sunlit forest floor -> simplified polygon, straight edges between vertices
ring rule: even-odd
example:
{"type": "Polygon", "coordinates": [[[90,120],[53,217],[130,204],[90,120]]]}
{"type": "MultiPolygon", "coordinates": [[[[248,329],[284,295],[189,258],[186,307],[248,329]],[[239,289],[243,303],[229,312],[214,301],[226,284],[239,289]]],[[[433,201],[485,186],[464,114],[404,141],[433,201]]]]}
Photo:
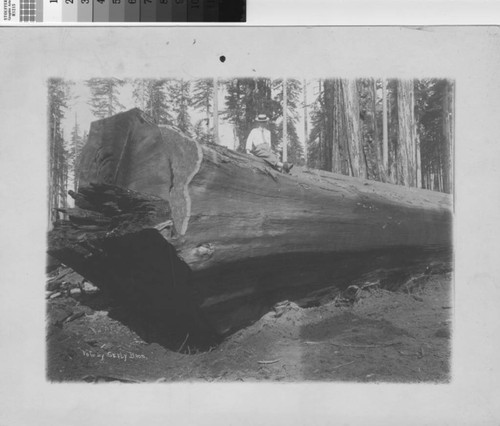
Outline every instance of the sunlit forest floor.
{"type": "Polygon", "coordinates": [[[110,304],[95,288],[83,295],[76,288],[49,293],[47,316],[47,378],[52,381],[119,382],[159,382],[182,381],[214,382],[223,381],[284,381],[423,382],[446,382],[450,380],[452,279],[451,274],[432,275],[411,290],[403,289],[399,292],[391,292],[375,287],[369,287],[353,305],[341,306],[334,300],[322,306],[303,309],[292,303],[284,303],[252,325],[231,336],[221,344],[206,352],[181,353],[167,349],[157,343],[147,343],[122,323],[109,316],[110,304]],[[93,303],[86,303],[89,297],[93,303]]]}

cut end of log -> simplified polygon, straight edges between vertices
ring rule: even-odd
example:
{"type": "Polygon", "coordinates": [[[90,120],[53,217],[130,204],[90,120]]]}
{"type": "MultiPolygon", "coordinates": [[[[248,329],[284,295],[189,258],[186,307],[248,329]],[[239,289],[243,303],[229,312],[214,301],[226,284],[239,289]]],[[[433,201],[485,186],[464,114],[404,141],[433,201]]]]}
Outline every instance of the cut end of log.
{"type": "Polygon", "coordinates": [[[82,151],[80,178],[80,185],[85,186],[95,182],[105,183],[160,197],[169,202],[176,231],[182,236],[186,233],[190,217],[191,203],[188,189],[188,185],[199,170],[203,154],[197,142],[187,137],[171,126],[156,126],[140,109],[132,109],[109,118],[92,123],[88,142],[82,151]]]}

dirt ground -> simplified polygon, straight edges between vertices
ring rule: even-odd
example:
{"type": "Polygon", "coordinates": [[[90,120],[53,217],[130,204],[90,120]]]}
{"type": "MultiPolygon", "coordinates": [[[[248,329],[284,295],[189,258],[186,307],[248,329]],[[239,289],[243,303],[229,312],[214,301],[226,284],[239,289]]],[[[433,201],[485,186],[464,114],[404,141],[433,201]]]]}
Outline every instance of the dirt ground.
{"type": "Polygon", "coordinates": [[[188,347],[181,348],[191,354],[168,349],[157,343],[147,343],[122,323],[110,317],[108,303],[94,287],[82,294],[77,288],[52,289],[48,292],[47,339],[47,378],[52,381],[120,382],[225,381],[281,381],[285,382],[308,381],[391,382],[446,382],[450,380],[452,279],[449,273],[422,278],[399,292],[391,292],[372,286],[362,291],[355,303],[340,307],[338,299],[318,307],[304,308],[285,301],[252,325],[231,336],[221,344],[207,352],[197,352],[188,347]]]}

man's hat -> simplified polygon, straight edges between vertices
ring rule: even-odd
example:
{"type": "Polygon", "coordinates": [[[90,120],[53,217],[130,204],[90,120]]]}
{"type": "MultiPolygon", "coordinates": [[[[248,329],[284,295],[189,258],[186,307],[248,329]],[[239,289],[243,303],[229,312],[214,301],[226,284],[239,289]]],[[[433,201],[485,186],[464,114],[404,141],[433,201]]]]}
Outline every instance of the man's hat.
{"type": "Polygon", "coordinates": [[[269,119],[266,114],[259,114],[256,119],[255,121],[258,122],[265,122],[269,121],[269,119]]]}

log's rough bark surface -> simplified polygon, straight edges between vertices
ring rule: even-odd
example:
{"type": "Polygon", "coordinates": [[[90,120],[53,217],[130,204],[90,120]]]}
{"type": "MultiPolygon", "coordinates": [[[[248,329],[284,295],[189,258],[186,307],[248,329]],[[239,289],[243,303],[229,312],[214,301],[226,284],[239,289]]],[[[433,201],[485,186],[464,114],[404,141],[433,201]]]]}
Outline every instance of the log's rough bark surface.
{"type": "Polygon", "coordinates": [[[80,191],[74,195],[77,209],[69,210],[70,222],[59,222],[49,237],[49,253],[147,316],[194,327],[204,322],[219,334],[229,333],[257,319],[279,301],[287,299],[306,304],[316,304],[329,290],[343,288],[360,280],[378,280],[387,287],[395,286],[416,271],[429,270],[430,264],[449,263],[451,254],[451,198],[445,194],[356,179],[325,172],[300,170],[291,175],[278,174],[257,157],[235,152],[219,146],[201,146],[173,128],[156,126],[139,110],[135,109],[92,124],[88,143],[82,153],[80,191]]]}

